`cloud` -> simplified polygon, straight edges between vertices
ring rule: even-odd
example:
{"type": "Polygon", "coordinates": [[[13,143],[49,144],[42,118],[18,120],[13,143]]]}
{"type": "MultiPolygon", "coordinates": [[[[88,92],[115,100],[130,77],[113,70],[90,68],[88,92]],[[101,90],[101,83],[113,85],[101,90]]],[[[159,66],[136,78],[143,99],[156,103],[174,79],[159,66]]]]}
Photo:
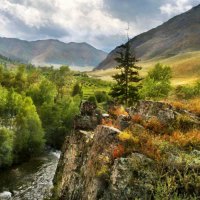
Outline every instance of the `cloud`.
{"type": "Polygon", "coordinates": [[[101,49],[107,50],[109,51],[126,40],[126,31],[128,23],[130,24],[130,28],[129,33],[131,37],[155,27],[163,22],[170,17],[168,15],[180,13],[190,8],[195,3],[191,4],[189,2],[200,1],[198,0],[177,0],[175,4],[173,0],[122,0],[51,0],[46,1],[42,0],[1,0],[0,13],[0,17],[1,29],[0,36],[13,37],[29,40],[44,39],[52,38],[61,40],[65,42],[87,42],[101,49]]]}
{"type": "Polygon", "coordinates": [[[194,6],[192,5],[190,0],[177,0],[171,3],[167,3],[160,7],[160,9],[162,14],[166,14],[170,16],[172,15],[176,15],[177,14],[182,13],[192,8],[194,6]]]}

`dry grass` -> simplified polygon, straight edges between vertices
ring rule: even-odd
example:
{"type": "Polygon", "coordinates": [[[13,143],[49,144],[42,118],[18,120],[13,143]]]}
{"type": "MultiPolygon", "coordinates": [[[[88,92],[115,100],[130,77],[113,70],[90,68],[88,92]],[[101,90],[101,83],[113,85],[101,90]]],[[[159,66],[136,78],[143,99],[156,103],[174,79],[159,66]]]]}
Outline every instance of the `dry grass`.
{"type": "Polygon", "coordinates": [[[200,115],[200,98],[195,98],[193,99],[181,101],[182,100],[173,101],[168,102],[175,107],[175,108],[180,109],[188,110],[198,115],[200,115]]]}
{"type": "Polygon", "coordinates": [[[151,117],[148,121],[143,123],[145,128],[154,132],[155,133],[160,133],[162,132],[164,127],[163,125],[157,117],[151,117]]]}
{"type": "Polygon", "coordinates": [[[193,130],[189,131],[187,133],[183,133],[179,131],[175,131],[171,136],[166,135],[162,138],[177,146],[180,148],[184,148],[185,149],[193,147],[199,147],[200,145],[200,130],[193,130]]]}
{"type": "MultiPolygon", "coordinates": [[[[141,61],[139,64],[142,68],[141,72],[140,73],[142,77],[146,76],[147,72],[157,63],[159,62],[165,65],[169,65],[172,69],[173,73],[172,84],[174,86],[180,85],[191,84],[195,82],[198,78],[200,75],[200,51],[196,51],[194,52],[190,52],[184,53],[168,58],[158,58],[150,60],[145,61],[141,61]]],[[[113,81],[112,75],[116,74],[118,71],[115,69],[109,69],[105,70],[101,70],[89,72],[88,73],[90,76],[104,80],[111,81],[113,81]]]]}
{"type": "Polygon", "coordinates": [[[172,148],[176,148],[180,150],[186,150],[194,148],[199,148],[200,146],[200,130],[191,130],[186,133],[182,133],[181,131],[176,131],[174,132],[170,135],[167,134],[161,135],[154,134],[151,132],[144,131],[142,134],[138,134],[130,131],[125,131],[121,133],[118,135],[118,139],[124,144],[125,150],[126,153],[137,152],[144,154],[153,159],[159,161],[162,159],[165,159],[170,152],[172,148]]]}
{"type": "Polygon", "coordinates": [[[121,115],[129,116],[128,115],[128,114],[123,106],[114,106],[110,109],[109,110],[109,114],[113,116],[117,117],[121,115]]]}

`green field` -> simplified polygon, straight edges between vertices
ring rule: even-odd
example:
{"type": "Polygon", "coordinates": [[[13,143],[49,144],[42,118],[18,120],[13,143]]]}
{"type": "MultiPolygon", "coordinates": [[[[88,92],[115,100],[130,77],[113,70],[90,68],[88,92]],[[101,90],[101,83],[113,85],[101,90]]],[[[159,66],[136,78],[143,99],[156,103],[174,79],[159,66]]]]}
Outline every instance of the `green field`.
{"type": "Polygon", "coordinates": [[[93,96],[95,92],[99,91],[103,91],[107,93],[109,93],[112,83],[107,81],[105,81],[91,77],[85,76],[78,76],[77,79],[77,81],[81,84],[83,92],[83,98],[86,99],[90,96],[93,96]]]}

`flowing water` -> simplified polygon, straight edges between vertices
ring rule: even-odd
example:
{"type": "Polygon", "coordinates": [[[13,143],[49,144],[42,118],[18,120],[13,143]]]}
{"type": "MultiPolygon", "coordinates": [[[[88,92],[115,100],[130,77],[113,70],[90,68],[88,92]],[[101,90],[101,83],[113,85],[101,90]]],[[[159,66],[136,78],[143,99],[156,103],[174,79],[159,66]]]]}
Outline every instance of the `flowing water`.
{"type": "Polygon", "coordinates": [[[8,199],[11,200],[43,200],[43,198],[50,196],[50,191],[52,187],[52,182],[56,169],[59,158],[60,153],[55,151],[50,151],[39,157],[34,158],[25,163],[22,164],[12,169],[0,172],[0,200],[8,199]]]}

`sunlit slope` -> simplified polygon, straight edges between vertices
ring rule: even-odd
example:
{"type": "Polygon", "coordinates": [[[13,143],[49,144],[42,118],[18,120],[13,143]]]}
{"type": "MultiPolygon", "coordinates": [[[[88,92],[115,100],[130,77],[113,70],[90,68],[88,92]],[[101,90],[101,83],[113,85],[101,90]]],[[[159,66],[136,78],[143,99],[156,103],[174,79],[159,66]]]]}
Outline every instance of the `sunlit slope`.
{"type": "MultiPolygon", "coordinates": [[[[175,85],[191,83],[200,78],[200,51],[195,51],[193,52],[183,53],[172,57],[163,59],[164,58],[157,59],[153,59],[145,61],[141,61],[141,62],[137,64],[143,67],[142,68],[140,75],[145,76],[150,69],[157,63],[161,63],[165,65],[169,65],[172,68],[173,76],[172,82],[174,86],[175,85]]],[[[118,72],[117,71],[117,70],[112,68],[112,69],[103,70],[99,70],[87,73],[91,76],[102,79],[103,80],[108,80],[112,81],[112,75],[118,72]]]]}

